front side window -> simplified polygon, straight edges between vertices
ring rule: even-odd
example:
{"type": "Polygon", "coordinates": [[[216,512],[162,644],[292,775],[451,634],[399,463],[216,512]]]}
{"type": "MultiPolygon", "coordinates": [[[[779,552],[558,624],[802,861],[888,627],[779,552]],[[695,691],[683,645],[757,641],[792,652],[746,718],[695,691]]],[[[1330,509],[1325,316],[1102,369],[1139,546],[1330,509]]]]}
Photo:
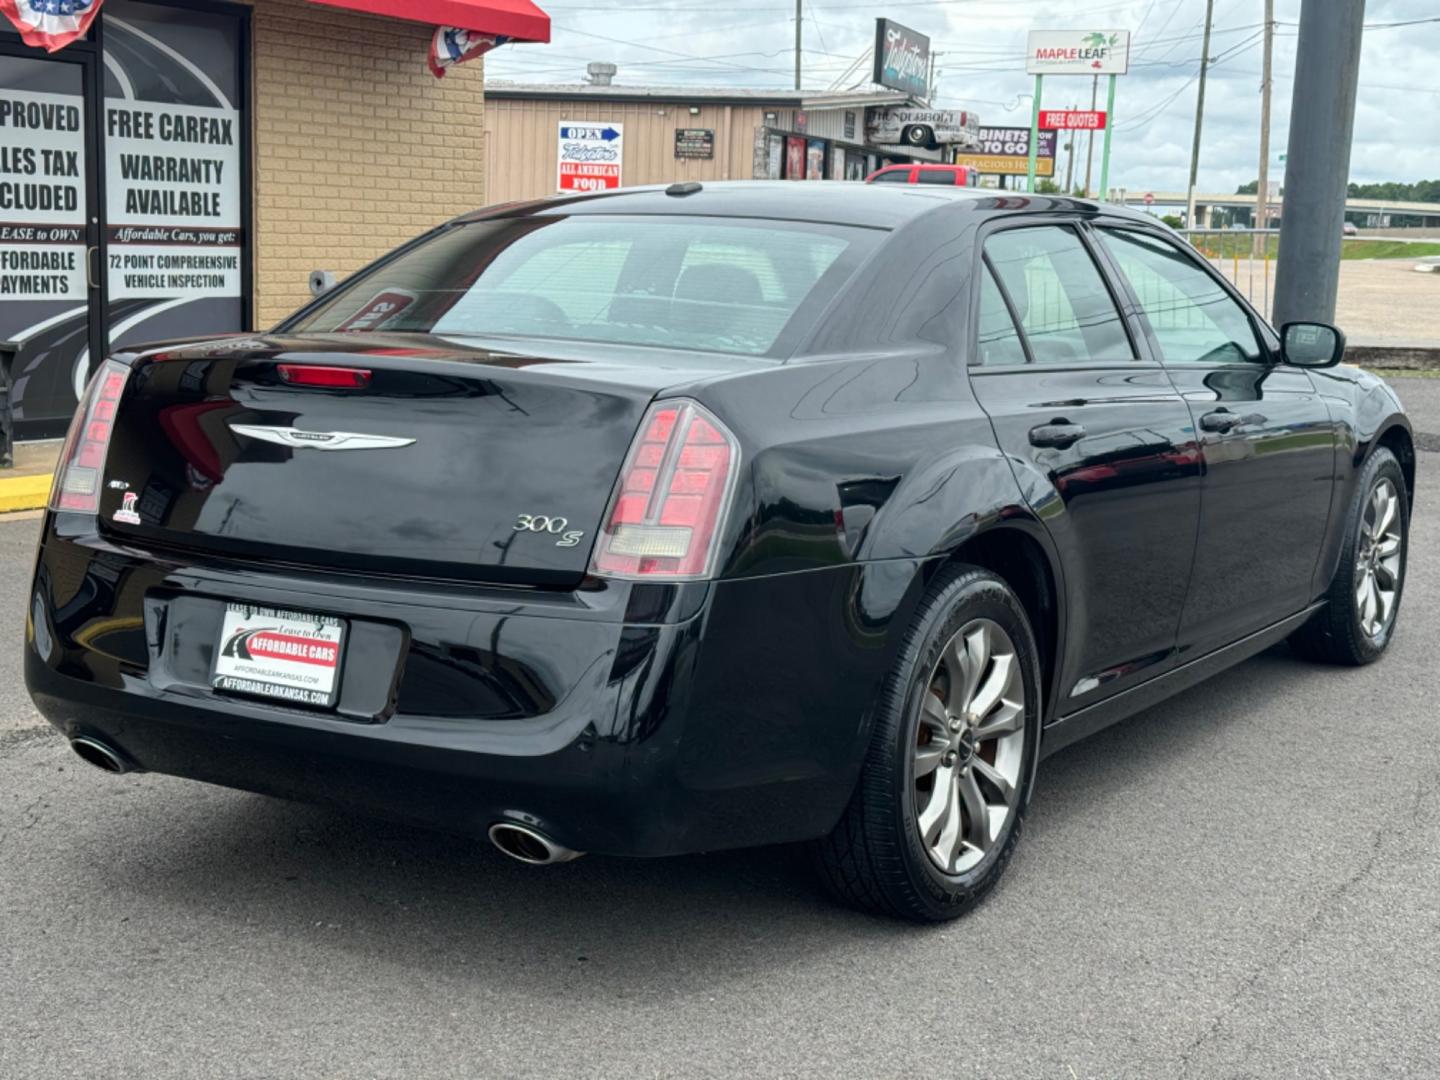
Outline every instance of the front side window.
{"type": "Polygon", "coordinates": [[[1155,236],[1130,230],[1105,228],[1097,231],[1131,286],[1159,344],[1164,362],[1200,364],[1261,362],[1263,354],[1250,319],[1239,303],[1211,276],[1175,245],[1155,236]]]}
{"type": "Polygon", "coordinates": [[[342,287],[286,329],[314,333],[377,331],[431,333],[438,335],[558,338],[757,355],[779,355],[782,332],[802,333],[884,233],[866,229],[776,221],[578,215],[486,220],[448,228],[342,287]]]}
{"type": "Polygon", "coordinates": [[[875,176],[872,182],[905,183],[909,182],[910,170],[901,169],[881,173],[875,176]]]}
{"type": "Polygon", "coordinates": [[[984,251],[1009,295],[1035,363],[1074,363],[1128,361],[1137,358],[1120,314],[1100,272],[1074,229],[1060,226],[1039,226],[1011,229],[994,234],[986,241],[984,251]]]}

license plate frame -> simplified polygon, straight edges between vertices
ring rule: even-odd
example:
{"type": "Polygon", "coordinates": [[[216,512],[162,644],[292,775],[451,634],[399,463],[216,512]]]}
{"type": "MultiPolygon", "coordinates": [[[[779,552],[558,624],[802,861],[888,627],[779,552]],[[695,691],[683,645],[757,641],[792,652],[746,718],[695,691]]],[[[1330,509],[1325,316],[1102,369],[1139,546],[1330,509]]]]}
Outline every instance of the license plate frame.
{"type": "Polygon", "coordinates": [[[232,601],[226,603],[211,668],[211,688],[218,692],[243,695],[302,707],[333,709],[338,701],[348,630],[348,622],[336,616],[232,601]]]}

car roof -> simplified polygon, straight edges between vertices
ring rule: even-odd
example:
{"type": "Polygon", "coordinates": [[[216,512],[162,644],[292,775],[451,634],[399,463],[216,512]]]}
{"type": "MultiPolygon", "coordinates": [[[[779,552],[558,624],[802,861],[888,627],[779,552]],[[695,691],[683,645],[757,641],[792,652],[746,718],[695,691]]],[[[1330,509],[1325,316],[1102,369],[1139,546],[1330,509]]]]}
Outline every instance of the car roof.
{"type": "Polygon", "coordinates": [[[460,222],[513,217],[595,215],[676,215],[751,218],[819,222],[894,230],[920,216],[951,203],[984,214],[1037,212],[1094,214],[1100,210],[1153,223],[1154,217],[1114,205],[1060,195],[1029,195],[958,186],[876,185],[850,181],[771,181],[745,180],[622,188],[600,193],[564,196],[492,206],[455,219],[460,222]]]}

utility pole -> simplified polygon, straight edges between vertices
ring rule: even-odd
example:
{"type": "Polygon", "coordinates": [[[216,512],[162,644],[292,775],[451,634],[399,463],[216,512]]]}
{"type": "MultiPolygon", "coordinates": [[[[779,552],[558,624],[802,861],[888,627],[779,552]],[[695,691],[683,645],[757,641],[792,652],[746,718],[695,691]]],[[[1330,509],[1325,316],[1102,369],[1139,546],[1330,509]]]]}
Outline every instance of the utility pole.
{"type": "Polygon", "coordinates": [[[1297,54],[1304,58],[1295,74],[1284,187],[1285,192],[1274,306],[1275,325],[1293,321],[1333,321],[1335,310],[1365,8],[1364,0],[1306,0],[1301,10],[1297,54]]]}
{"type": "MultiPolygon", "coordinates": [[[[1265,0],[1265,16],[1261,95],[1262,95],[1258,182],[1254,227],[1258,229],[1268,228],[1268,164],[1270,148],[1271,101],[1272,93],[1272,63],[1274,32],[1274,0],[1265,0]]],[[[1269,237],[1256,233],[1252,249],[1252,256],[1257,258],[1263,255],[1269,237]]]]}
{"type": "Polygon", "coordinates": [[[796,91],[801,90],[802,78],[802,38],[803,0],[796,0],[795,11],[795,35],[794,58],[795,71],[794,80],[794,87],[796,91]]]}
{"type": "MultiPolygon", "coordinates": [[[[1089,133],[1087,143],[1087,156],[1085,178],[1085,196],[1090,198],[1091,190],[1091,184],[1095,137],[1093,128],[1089,133]]],[[[1090,108],[1093,113],[1096,109],[1098,98],[1098,74],[1092,77],[1092,96],[1090,108]]]]}
{"type": "MultiPolygon", "coordinates": [[[[1073,181],[1075,161],[1075,148],[1076,134],[1073,129],[1067,132],[1069,139],[1067,146],[1067,166],[1065,187],[1063,193],[1068,196],[1073,190],[1073,181]]],[[[1078,106],[1071,105],[1071,111],[1075,111],[1078,106]]]]}
{"type": "Polygon", "coordinates": [[[1195,122],[1187,196],[1187,211],[1185,224],[1187,229],[1196,229],[1195,214],[1195,195],[1201,139],[1206,84],[1209,62],[1209,53],[1213,16],[1214,0],[1206,0],[1206,8],[1195,122]]]}

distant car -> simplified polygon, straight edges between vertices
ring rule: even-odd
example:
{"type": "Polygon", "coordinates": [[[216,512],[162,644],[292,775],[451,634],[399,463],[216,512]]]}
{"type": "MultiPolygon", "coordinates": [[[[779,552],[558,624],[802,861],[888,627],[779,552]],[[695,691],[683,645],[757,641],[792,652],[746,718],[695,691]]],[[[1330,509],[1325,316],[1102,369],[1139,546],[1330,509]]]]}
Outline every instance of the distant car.
{"type": "MultiPolygon", "coordinates": [[[[25,613],[24,665],[30,694],[83,760],[114,773],[143,769],[486,835],[507,855],[531,864],[563,863],[583,852],[649,857],[807,840],[821,877],[843,901],[927,922],[956,917],[986,895],[1012,859],[1041,758],[1289,638],[1301,654],[1352,665],[1378,660],[1392,639],[1402,598],[1416,455],[1409,421],[1385,382],[1341,360],[1344,336],[1326,324],[1271,326],[1207,260],[1141,212],[1069,198],[747,181],[635,189],[495,207],[455,219],[379,260],[268,332],[121,348],[97,366],[61,454],[25,613]]],[[[1353,752],[1369,730],[1295,725],[1259,669],[1244,675],[1251,719],[1271,732],[1269,775],[1283,785],[1287,758],[1353,752]]],[[[156,837],[162,855],[207,856],[181,787],[134,787],[120,800],[85,789],[110,817],[160,797],[185,839],[156,837]]],[[[1109,791],[1117,813],[1094,822],[1090,845],[1124,845],[1147,761],[1139,754],[1109,791]]],[[[1207,782],[1243,784],[1205,727],[1176,740],[1207,782]]],[[[1200,831],[1229,825],[1189,791],[1172,791],[1200,831]]],[[[1066,765],[1071,788],[1090,761],[1126,752],[1123,736],[1066,765]]],[[[601,890],[559,879],[574,910],[607,902],[601,890]]],[[[1364,683],[1326,676],[1331,695],[1365,704],[1364,683]]],[[[1056,867],[1088,853],[1052,844],[1056,867]]],[[[1341,805],[1360,791],[1316,792],[1341,805]]]]}
{"type": "Polygon", "coordinates": [[[947,164],[911,164],[888,165],[866,177],[866,183],[915,183],[948,186],[974,187],[978,185],[978,171],[967,166],[947,164]]]}
{"type": "Polygon", "coordinates": [[[1351,222],[1345,222],[1342,227],[1342,235],[1349,237],[1358,236],[1359,231],[1357,226],[1351,222]]]}

